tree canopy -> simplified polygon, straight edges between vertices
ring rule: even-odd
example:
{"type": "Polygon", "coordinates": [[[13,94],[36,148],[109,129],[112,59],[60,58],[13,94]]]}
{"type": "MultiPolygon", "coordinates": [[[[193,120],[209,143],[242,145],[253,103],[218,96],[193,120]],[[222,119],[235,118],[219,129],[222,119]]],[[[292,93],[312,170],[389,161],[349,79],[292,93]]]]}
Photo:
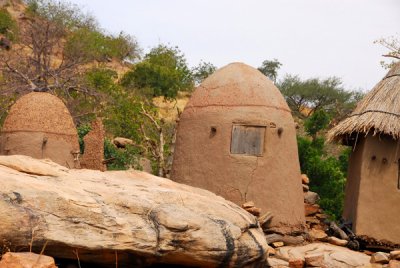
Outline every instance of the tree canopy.
{"type": "Polygon", "coordinates": [[[314,112],[320,109],[323,109],[335,117],[344,115],[351,111],[351,110],[362,95],[359,91],[349,91],[344,89],[341,79],[336,77],[332,77],[324,79],[317,78],[313,78],[302,80],[299,76],[287,75],[277,84],[286,99],[290,108],[300,117],[309,117],[314,112]]]}
{"type": "Polygon", "coordinates": [[[257,68],[259,69],[258,70],[270,79],[275,83],[277,78],[278,72],[278,71],[282,65],[277,59],[272,59],[274,60],[267,60],[263,61],[261,66],[257,68]]]}
{"type": "Polygon", "coordinates": [[[193,68],[192,69],[193,78],[196,85],[198,85],[209,76],[216,71],[217,67],[211,63],[209,62],[207,62],[201,61],[198,65],[193,68]]]}
{"type": "MultiPolygon", "coordinates": [[[[389,51],[385,54],[381,56],[386,58],[393,59],[396,61],[400,60],[400,36],[389,36],[391,37],[383,38],[379,39],[374,42],[378,44],[379,44],[386,48],[389,51]]],[[[385,68],[390,68],[394,62],[394,61],[387,63],[386,62],[382,60],[381,65],[385,68]]]]}
{"type": "Polygon", "coordinates": [[[122,79],[122,85],[128,88],[140,89],[142,93],[155,97],[156,96],[163,96],[166,98],[175,98],[179,90],[180,91],[192,90],[194,83],[193,78],[190,70],[187,64],[184,54],[176,47],[172,47],[161,44],[149,50],[151,51],[146,54],[143,60],[133,66],[131,71],[127,72],[122,79]]]}

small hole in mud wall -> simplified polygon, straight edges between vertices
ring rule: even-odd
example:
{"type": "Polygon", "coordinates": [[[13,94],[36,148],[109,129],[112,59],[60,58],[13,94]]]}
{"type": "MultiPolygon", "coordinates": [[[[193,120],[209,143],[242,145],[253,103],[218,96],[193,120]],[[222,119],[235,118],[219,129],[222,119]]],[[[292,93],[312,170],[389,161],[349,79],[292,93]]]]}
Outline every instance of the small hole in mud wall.
{"type": "Polygon", "coordinates": [[[398,171],[397,182],[397,187],[400,191],[400,160],[399,158],[397,163],[398,167],[398,171]]]}
{"type": "Polygon", "coordinates": [[[210,138],[215,136],[217,132],[217,128],[215,126],[211,126],[210,131],[210,138]]]}
{"type": "Polygon", "coordinates": [[[387,164],[388,161],[387,158],[384,157],[382,160],[383,165],[384,164],[387,164]]]}
{"type": "Polygon", "coordinates": [[[281,127],[279,127],[277,132],[279,137],[281,137],[282,134],[284,129],[281,127]]]}
{"type": "Polygon", "coordinates": [[[374,154],[371,158],[372,161],[375,161],[376,160],[376,156],[374,154]]]}

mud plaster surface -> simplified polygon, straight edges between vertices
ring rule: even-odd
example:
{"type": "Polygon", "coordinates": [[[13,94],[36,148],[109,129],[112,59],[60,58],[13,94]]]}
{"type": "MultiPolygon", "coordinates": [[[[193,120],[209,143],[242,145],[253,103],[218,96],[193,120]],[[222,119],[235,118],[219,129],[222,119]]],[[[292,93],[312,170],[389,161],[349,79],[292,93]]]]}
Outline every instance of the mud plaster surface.
{"type": "Polygon", "coordinates": [[[91,125],[91,130],[84,138],[85,151],[81,159],[81,167],[84,168],[105,171],[106,169],[105,163],[103,165],[104,151],[104,138],[105,134],[103,125],[101,119],[96,119],[91,125]]]}
{"type": "Polygon", "coordinates": [[[348,177],[346,188],[345,197],[344,218],[353,222],[353,229],[357,235],[365,235],[380,240],[387,240],[393,243],[400,243],[400,190],[398,189],[399,171],[399,161],[400,155],[398,142],[387,136],[375,136],[369,135],[365,138],[362,138],[355,148],[355,150],[350,157],[348,177]]]}
{"type": "Polygon", "coordinates": [[[31,156],[37,158],[48,158],[61,165],[71,168],[75,168],[74,155],[70,152],[75,152],[79,150],[78,139],[77,132],[71,116],[68,110],[62,101],[55,96],[48,93],[38,92],[32,92],[22,97],[12,106],[8,115],[5,120],[1,134],[0,154],[5,155],[12,155],[19,154],[31,156]]]}
{"type": "Polygon", "coordinates": [[[302,229],[304,224],[304,210],[302,189],[294,123],[287,105],[279,91],[268,79],[256,70],[244,64],[235,63],[221,69],[205,81],[194,93],[183,113],[179,123],[171,177],[175,181],[206,189],[224,197],[240,205],[245,202],[252,200],[256,206],[261,208],[263,213],[270,211],[274,214],[272,226],[281,227],[287,232],[302,229]],[[234,124],[266,126],[263,153],[261,157],[235,154],[230,154],[230,148],[232,128],[234,124]],[[283,130],[281,134],[277,134],[279,128],[283,130]]]}

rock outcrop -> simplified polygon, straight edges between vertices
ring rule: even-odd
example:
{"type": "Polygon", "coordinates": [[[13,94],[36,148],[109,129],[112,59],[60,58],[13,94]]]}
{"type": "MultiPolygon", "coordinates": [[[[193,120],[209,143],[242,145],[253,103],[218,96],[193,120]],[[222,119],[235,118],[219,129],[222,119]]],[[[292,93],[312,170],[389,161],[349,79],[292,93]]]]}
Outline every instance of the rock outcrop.
{"type": "Polygon", "coordinates": [[[41,255],[28,252],[22,252],[18,253],[10,252],[6,252],[2,257],[0,263],[0,268],[25,268],[29,267],[36,268],[58,268],[55,264],[54,259],[48,256],[41,255]]]}
{"type": "Polygon", "coordinates": [[[33,251],[40,252],[47,242],[45,254],[56,258],[79,259],[84,262],[97,263],[114,267],[117,259],[120,268],[126,265],[138,267],[158,263],[164,263],[202,267],[253,266],[263,264],[268,246],[262,231],[256,218],[238,206],[208,191],[180,184],[139,171],[117,171],[71,170],[46,160],[38,160],[25,156],[0,156],[0,241],[6,241],[19,250],[28,249],[31,242],[33,251]]]}
{"type": "MultiPolygon", "coordinates": [[[[370,267],[370,256],[363,253],[353,251],[349,249],[324,243],[314,243],[303,246],[297,247],[282,247],[275,250],[274,255],[267,259],[270,267],[282,268],[287,267],[333,267],[338,268],[361,267],[365,268],[370,267]]],[[[381,267],[380,265],[375,268],[381,267]]]]}

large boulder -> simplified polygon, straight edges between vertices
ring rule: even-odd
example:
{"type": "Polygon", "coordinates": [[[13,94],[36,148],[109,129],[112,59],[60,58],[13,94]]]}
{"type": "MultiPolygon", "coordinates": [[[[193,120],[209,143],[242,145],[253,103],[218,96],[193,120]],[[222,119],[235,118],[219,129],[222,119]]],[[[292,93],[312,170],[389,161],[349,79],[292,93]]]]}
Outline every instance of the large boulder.
{"type": "Polygon", "coordinates": [[[15,248],[28,247],[33,240],[33,251],[40,252],[46,242],[47,244],[44,254],[59,258],[79,259],[84,262],[97,263],[114,267],[117,259],[119,265],[144,266],[156,263],[163,263],[203,267],[254,266],[264,263],[268,245],[256,218],[238,206],[208,191],[180,184],[139,171],[117,171],[71,170],[47,160],[38,160],[25,156],[0,156],[0,241],[8,241],[15,248]]]}

